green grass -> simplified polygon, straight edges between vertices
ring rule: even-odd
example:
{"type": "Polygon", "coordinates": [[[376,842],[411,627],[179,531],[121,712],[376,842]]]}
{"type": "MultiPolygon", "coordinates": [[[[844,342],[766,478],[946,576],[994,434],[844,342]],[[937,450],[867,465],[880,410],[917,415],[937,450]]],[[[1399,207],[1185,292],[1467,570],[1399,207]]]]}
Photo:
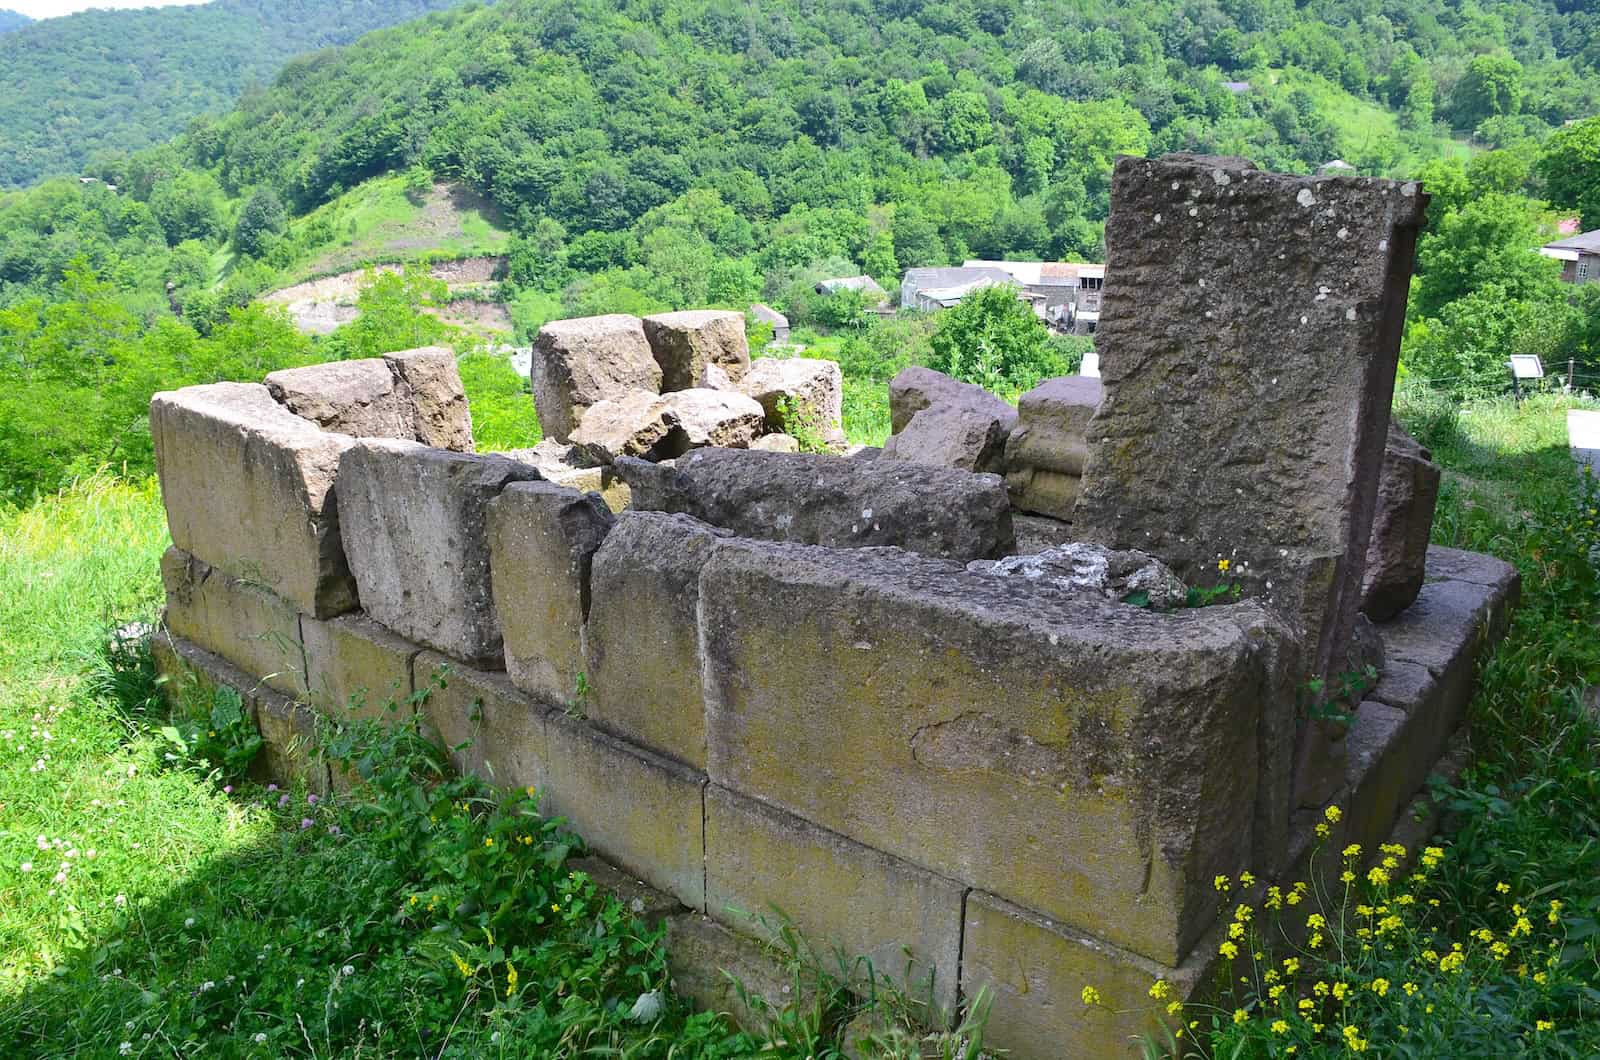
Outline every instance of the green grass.
{"type": "Polygon", "coordinates": [[[1480,667],[1480,688],[1469,709],[1472,762],[1455,784],[1434,790],[1446,827],[1436,855],[1424,858],[1420,877],[1395,867],[1387,879],[1368,880],[1356,859],[1345,859],[1354,876],[1344,895],[1313,892],[1296,908],[1258,909],[1255,918],[1240,917],[1240,949],[1217,1003],[1189,1007],[1184,1018],[1200,1021],[1200,1042],[1166,1050],[1185,1056],[1280,1056],[1293,1043],[1300,1057],[1344,1057],[1355,1051],[1350,1036],[1373,1055],[1411,1057],[1600,1056],[1600,718],[1585,702],[1587,686],[1600,681],[1600,583],[1595,572],[1600,553],[1600,486],[1576,472],[1568,447],[1564,412],[1573,403],[1558,395],[1481,402],[1462,409],[1427,391],[1402,388],[1396,411],[1446,470],[1432,538],[1436,543],[1494,554],[1516,565],[1523,577],[1523,597],[1507,637],[1480,667]],[[1275,930],[1280,920],[1302,925],[1313,910],[1327,916],[1322,944],[1312,948],[1275,930]],[[1348,985],[1347,999],[1337,1003],[1310,990],[1315,981],[1348,985]],[[1461,946],[1460,968],[1442,968],[1438,957],[1461,946]],[[1287,956],[1300,962],[1292,974],[1281,967],[1287,956]]]}
{"type": "MultiPolygon", "coordinates": [[[[0,510],[0,1057],[136,1056],[321,1057],[349,1056],[727,1058],[837,1058],[839,1033],[864,1005],[842,987],[846,973],[793,946],[786,954],[795,996],[816,999],[778,1014],[760,1037],[735,1033],[712,1013],[697,1013],[670,992],[660,928],[648,928],[566,863],[583,842],[537,812],[536,792],[499,792],[449,773],[442,754],[411,725],[326,722],[321,743],[331,762],[364,778],[358,796],[313,801],[304,790],[263,789],[229,770],[254,733],[229,719],[238,697],[194,684],[173,709],[158,692],[147,646],[108,650],[108,631],[131,619],[153,620],[160,606],[158,558],[168,539],[156,487],[98,476],[23,510],[0,510]]],[[[886,1056],[921,1056],[925,1007],[888,991],[872,1002],[889,1016],[886,1056]]],[[[936,1056],[966,1056],[982,1022],[931,1039],[936,1056]]]]}

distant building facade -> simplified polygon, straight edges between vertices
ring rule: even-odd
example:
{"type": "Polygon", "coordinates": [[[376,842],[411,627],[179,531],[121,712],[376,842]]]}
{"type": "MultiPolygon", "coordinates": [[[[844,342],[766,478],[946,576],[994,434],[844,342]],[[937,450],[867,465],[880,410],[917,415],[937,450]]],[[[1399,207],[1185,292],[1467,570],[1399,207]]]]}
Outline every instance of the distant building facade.
{"type": "Polygon", "coordinates": [[[1540,254],[1563,262],[1562,279],[1569,283],[1585,283],[1600,282],[1600,229],[1566,237],[1541,247],[1540,254]]]}
{"type": "Polygon", "coordinates": [[[750,306],[750,315],[759,322],[769,324],[773,330],[773,343],[780,344],[788,342],[790,331],[790,324],[788,318],[771,307],[763,303],[758,303],[750,306]]]}
{"type": "Polygon", "coordinates": [[[1022,295],[1042,309],[1040,314],[1047,323],[1058,330],[1079,334],[1091,334],[1097,329],[1105,278],[1105,265],[1092,263],[991,261],[970,260],[964,266],[1004,271],[1022,290],[1022,295]]]}
{"type": "Polygon", "coordinates": [[[871,277],[866,275],[825,279],[814,284],[817,294],[832,295],[844,290],[858,291],[867,296],[871,305],[884,305],[890,301],[888,293],[871,277]]]}

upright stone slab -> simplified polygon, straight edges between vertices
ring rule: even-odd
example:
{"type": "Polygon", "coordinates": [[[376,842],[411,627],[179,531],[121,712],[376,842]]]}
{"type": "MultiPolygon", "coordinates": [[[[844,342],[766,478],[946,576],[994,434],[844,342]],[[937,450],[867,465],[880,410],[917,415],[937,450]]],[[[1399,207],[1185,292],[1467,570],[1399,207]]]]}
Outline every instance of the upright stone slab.
{"type": "Polygon", "coordinates": [[[296,414],[327,430],[358,437],[378,437],[411,440],[438,448],[467,452],[474,450],[470,414],[453,351],[441,346],[397,352],[380,358],[330,362],[269,373],[264,382],[275,399],[296,414]]]}
{"type": "Polygon", "coordinates": [[[1148,550],[1195,584],[1214,582],[1218,554],[1233,558],[1231,577],[1243,577],[1251,595],[1270,598],[1297,616],[1314,651],[1308,669],[1323,676],[1337,670],[1357,610],[1383,454],[1414,247],[1427,199],[1416,184],[1368,178],[1292,176],[1259,172],[1244,160],[1175,155],[1160,159],[1122,158],[1115,167],[1108,233],[1108,284],[1097,338],[1105,398],[1088,429],[1088,462],[1073,519],[1079,534],[1103,544],[1148,550]]]}
{"type": "Polygon", "coordinates": [[[350,562],[369,615],[400,635],[485,670],[503,668],[502,639],[492,597],[486,508],[508,483],[539,479],[536,469],[499,456],[459,454],[400,441],[364,439],[347,450],[341,463],[340,510],[350,545],[350,562]]]}
{"type": "Polygon", "coordinates": [[[686,516],[632,510],[622,515],[593,560],[591,608],[585,634],[589,692],[584,708],[594,722],[658,752],[703,770],[707,759],[698,614],[700,572],[726,533],[686,516]]]}
{"type": "Polygon", "coordinates": [[[744,315],[736,311],[714,310],[696,310],[661,314],[644,318],[643,327],[653,354],[662,371],[662,393],[706,386],[708,366],[716,366],[732,380],[737,381],[750,367],[750,358],[744,315]]]}
{"type": "Polygon", "coordinates": [[[891,549],[827,549],[731,540],[720,544],[700,579],[700,617],[706,669],[708,771],[713,783],[775,805],[839,834],[966,884],[985,889],[1163,963],[1175,963],[1211,923],[1218,898],[1211,880],[1253,861],[1255,804],[1264,772],[1257,737],[1264,713],[1277,708],[1267,677],[1274,651],[1291,646],[1282,624],[1254,603],[1161,614],[1020,579],[990,576],[891,549]]]}
{"type": "Polygon", "coordinates": [[[631,487],[635,508],[683,513],[743,536],[839,547],[897,546],[918,553],[965,561],[1002,556],[1012,547],[1013,530],[1003,481],[996,475],[894,460],[856,460],[830,455],[702,448],[685,455],[671,468],[623,459],[615,465],[631,487]]]}
{"type": "Polygon", "coordinates": [[[1431,454],[1395,423],[1391,422],[1383,463],[1363,588],[1362,612],[1379,623],[1399,614],[1416,599],[1425,581],[1428,546],[1441,477],[1441,468],[1431,460],[1431,454]]]}
{"type": "Polygon", "coordinates": [[[517,688],[553,703],[569,703],[575,695],[579,674],[584,672],[583,628],[590,608],[590,573],[593,557],[615,520],[599,496],[545,482],[515,482],[489,504],[488,538],[494,598],[503,633],[507,673],[517,688]]]}
{"type": "Polygon", "coordinates": [[[603,400],[615,399],[634,389],[660,393],[662,374],[649,346],[640,318],[620,314],[548,322],[537,334],[532,352],[531,383],[540,422],[546,437],[566,442],[588,408],[603,400]]]}
{"type": "Polygon", "coordinates": [[[333,492],[341,453],[355,442],[347,436],[325,432],[279,405],[261,384],[220,383],[155,394],[149,416],[170,532],[176,546],[225,572],[265,586],[315,617],[329,617],[355,608],[358,600],[341,541],[338,511],[333,492]]]}

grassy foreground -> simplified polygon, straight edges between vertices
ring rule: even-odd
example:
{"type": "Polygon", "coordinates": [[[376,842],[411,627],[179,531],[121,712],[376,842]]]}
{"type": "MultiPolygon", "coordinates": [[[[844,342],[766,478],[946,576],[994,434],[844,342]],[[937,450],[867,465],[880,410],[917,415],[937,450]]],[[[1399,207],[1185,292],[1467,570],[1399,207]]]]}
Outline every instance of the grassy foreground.
{"type": "MultiPolygon", "coordinates": [[[[582,842],[537,814],[534,794],[497,794],[443,772],[435,753],[410,732],[346,728],[332,750],[365,766],[372,785],[366,802],[311,802],[304,792],[263,791],[231,776],[244,742],[221,699],[192,703],[192,715],[172,719],[152,701],[147,655],[105,651],[108,630],[159,611],[158,556],[168,541],[155,487],[98,477],[23,510],[0,510],[0,1056],[383,1056],[836,1057],[839,1027],[854,1014],[824,979],[825,1005],[758,1038],[738,1036],[670,995],[659,938],[563,864],[582,842]]],[[[1472,716],[1475,763],[1455,789],[1441,792],[1453,830],[1425,881],[1407,885],[1404,953],[1362,953],[1374,929],[1358,916],[1338,926],[1299,989],[1270,994],[1283,973],[1192,1013],[1177,1053],[1207,1056],[1600,1056],[1600,732],[1581,692],[1599,677],[1596,497],[1571,470],[1559,401],[1479,405],[1461,414],[1417,396],[1402,396],[1400,413],[1449,470],[1434,533],[1438,542],[1500,554],[1524,572],[1524,601],[1509,639],[1486,666],[1472,716]],[[1301,996],[1330,1007],[1322,1031],[1290,1024],[1301,996]],[[1346,983],[1338,1008],[1312,989],[1315,981],[1346,983]],[[1439,965],[1459,942],[1461,969],[1439,965]]],[[[882,1055],[966,1055],[977,1043],[960,1033],[917,1045],[911,1032],[893,1032],[882,1055]]]]}

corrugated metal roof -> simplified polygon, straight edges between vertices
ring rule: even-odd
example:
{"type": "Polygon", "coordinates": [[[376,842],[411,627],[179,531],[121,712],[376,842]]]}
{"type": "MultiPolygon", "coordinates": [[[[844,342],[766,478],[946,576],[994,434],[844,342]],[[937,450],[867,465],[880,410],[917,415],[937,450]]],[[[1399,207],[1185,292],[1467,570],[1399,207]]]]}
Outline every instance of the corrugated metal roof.
{"type": "Polygon", "coordinates": [[[1573,250],[1588,253],[1600,253],[1600,228],[1551,243],[1545,245],[1545,249],[1560,250],[1573,250]]]}

